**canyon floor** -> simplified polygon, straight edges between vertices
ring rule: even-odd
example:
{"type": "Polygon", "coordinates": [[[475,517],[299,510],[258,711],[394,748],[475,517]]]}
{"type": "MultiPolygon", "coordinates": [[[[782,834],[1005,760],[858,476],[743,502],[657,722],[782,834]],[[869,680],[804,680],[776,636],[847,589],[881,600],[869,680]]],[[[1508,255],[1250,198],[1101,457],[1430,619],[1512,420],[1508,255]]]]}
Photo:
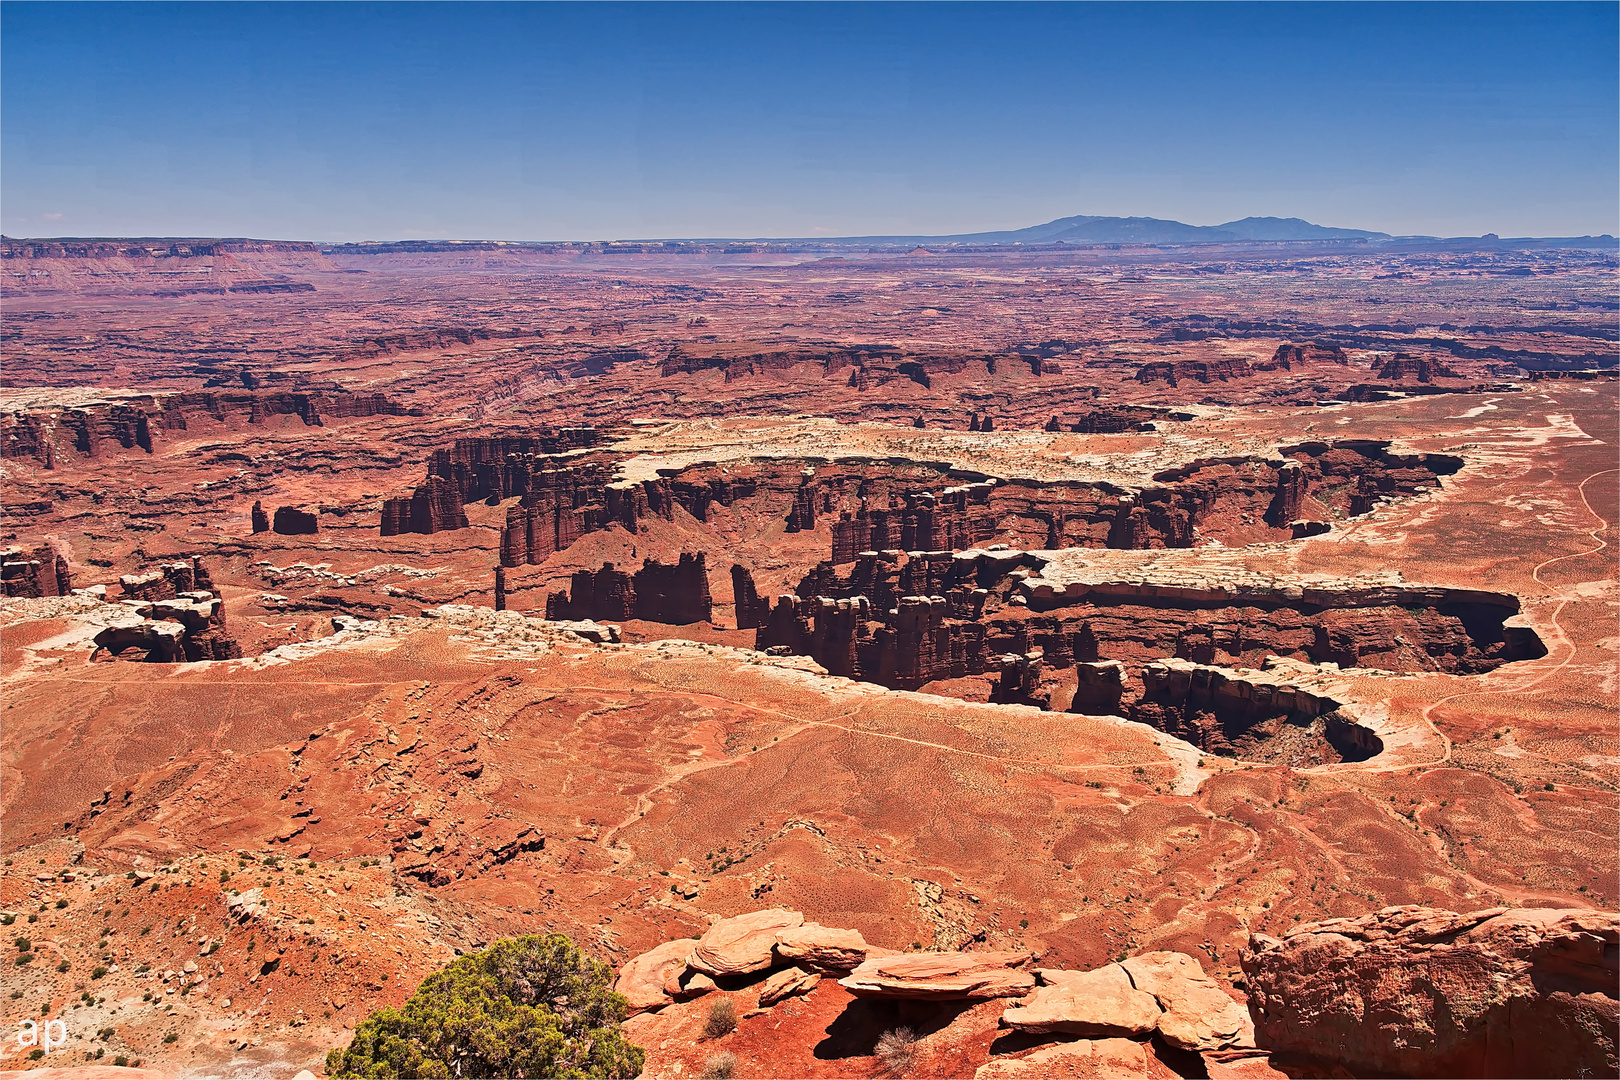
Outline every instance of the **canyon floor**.
{"type": "MultiPolygon", "coordinates": [[[[1032,950],[1046,967],[1087,968],[1151,949],[1190,953],[1241,1002],[1238,954],[1251,935],[1394,905],[1606,908],[1620,904],[1617,386],[1613,251],[1270,246],[827,254],[774,248],[289,246],[244,254],[33,252],[6,240],[0,481],[7,598],[0,602],[0,908],[5,914],[0,1069],[34,1066],[8,1035],[24,1019],[62,1018],[71,1041],[43,1064],[135,1062],[173,1076],[316,1073],[371,1010],[403,1001],[429,971],[498,937],[558,930],[613,965],[738,913],[781,906],[893,950],[1032,950]],[[221,658],[159,662],[163,605],[220,602],[178,645],[221,658]]],[[[874,1076],[871,1039],[830,981],[737,1028],[738,1075],[874,1076]]],[[[1043,1044],[998,1033],[993,1002],[927,1031],[916,1075],[1012,1075],[1043,1044]]],[[[701,1069],[695,1005],[641,1018],[651,1076],[701,1069]]],[[[1039,1058],[1026,1075],[1217,1075],[1170,1053],[1125,1062],[1099,1041],[1095,1057],[1039,1058]]],[[[1250,1076],[1299,1066],[1250,1060],[1250,1076]]]]}

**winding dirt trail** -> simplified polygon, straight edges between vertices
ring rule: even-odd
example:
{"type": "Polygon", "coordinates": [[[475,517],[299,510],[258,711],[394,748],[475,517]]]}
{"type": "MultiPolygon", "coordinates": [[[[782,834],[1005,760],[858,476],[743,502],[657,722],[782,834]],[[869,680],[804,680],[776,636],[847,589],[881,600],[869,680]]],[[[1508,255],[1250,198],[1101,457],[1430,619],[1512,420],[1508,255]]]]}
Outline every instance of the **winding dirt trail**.
{"type": "MultiPolygon", "coordinates": [[[[1478,696],[1509,696],[1521,694],[1539,685],[1560,672],[1572,662],[1578,651],[1559,621],[1559,616],[1572,599],[1567,597],[1560,601],[1548,619],[1557,633],[1559,642],[1566,650],[1560,662],[1518,686],[1502,689],[1483,689],[1458,692],[1438,699],[1425,708],[1421,718],[1444,744],[1444,751],[1440,757],[1424,763],[1366,767],[1354,771],[1373,773],[1428,768],[1449,763],[1454,748],[1451,739],[1440,730],[1433,720],[1434,711],[1451,701],[1478,696]]],[[[1588,474],[1576,487],[1585,510],[1599,523],[1586,533],[1596,543],[1595,547],[1545,560],[1533,568],[1531,576],[1537,584],[1548,585],[1539,575],[1545,568],[1560,562],[1596,554],[1609,547],[1599,534],[1611,524],[1592,508],[1585,494],[1585,487],[1593,479],[1599,476],[1620,472],[1620,469],[1607,469],[1588,474]]]]}

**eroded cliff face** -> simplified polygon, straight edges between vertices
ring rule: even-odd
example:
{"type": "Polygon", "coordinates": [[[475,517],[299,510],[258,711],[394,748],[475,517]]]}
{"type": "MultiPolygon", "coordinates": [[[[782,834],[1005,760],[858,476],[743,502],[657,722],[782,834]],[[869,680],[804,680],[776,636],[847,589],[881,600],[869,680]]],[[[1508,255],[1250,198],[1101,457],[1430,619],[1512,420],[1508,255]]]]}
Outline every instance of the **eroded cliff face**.
{"type": "Polygon", "coordinates": [[[214,582],[199,558],[164,564],[149,572],[122,576],[120,584],[128,614],[94,635],[96,650],[108,659],[171,663],[241,658],[241,648],[227,630],[223,598],[216,594],[214,582]]]}
{"type": "Polygon", "coordinates": [[[1200,361],[1151,362],[1143,365],[1137,372],[1137,380],[1144,384],[1162,381],[1174,387],[1185,381],[1204,383],[1249,377],[1255,374],[1247,361],[1239,359],[1232,360],[1200,361]]]}
{"type": "Polygon", "coordinates": [[[1344,349],[1336,345],[1310,342],[1305,344],[1285,343],[1279,346],[1269,361],[1253,365],[1257,371],[1291,370],[1295,367],[1326,363],[1348,366],[1350,361],[1344,349]]]}
{"type": "MultiPolygon", "coordinates": [[[[1077,662],[1122,661],[1134,672],[1166,655],[1206,664],[1225,661],[1258,665],[1267,656],[1291,657],[1317,664],[1373,666],[1396,671],[1485,672],[1510,660],[1543,654],[1538,642],[1503,623],[1519,611],[1513,596],[1438,589],[1319,588],[1311,595],[1282,586],[1238,600],[1218,585],[1162,589],[1136,580],[1097,580],[1064,596],[1028,588],[1029,572],[1045,562],[1040,554],[1016,552],[888,552],[863,554],[845,573],[826,561],[802,580],[796,593],[779,597],[756,645],[810,655],[830,671],[902,688],[1002,671],[1002,657],[1038,655],[1046,672],[1064,672],[1077,662]]],[[[1029,695],[1008,694],[1008,700],[1028,700],[1029,695]]]]}
{"type": "Polygon", "coordinates": [[[7,295],[33,295],[53,293],[134,294],[177,297],[201,294],[314,292],[316,287],[304,278],[333,268],[313,242],[236,239],[126,240],[11,240],[0,240],[0,289],[7,295]]]}
{"type": "Polygon", "coordinates": [[[268,391],[240,392],[204,391],[87,403],[81,406],[19,411],[0,417],[0,443],[6,457],[31,460],[49,469],[84,459],[125,451],[154,452],[154,444],[187,433],[262,424],[278,417],[295,417],[306,426],[322,426],[329,420],[386,415],[393,416],[422,415],[421,409],[404,405],[380,393],[350,393],[336,390],[268,391]]]}
{"type": "Polygon", "coordinates": [[[675,345],[660,365],[660,376],[694,375],[709,371],[721,372],[725,383],[763,375],[786,376],[806,367],[817,370],[823,379],[849,373],[842,381],[848,388],[864,393],[906,383],[929,389],[937,379],[969,372],[989,376],[1010,372],[1035,378],[1062,373],[1063,365],[1051,359],[1024,353],[952,353],[908,352],[893,346],[874,345],[820,350],[803,348],[753,351],[736,348],[701,351],[696,347],[675,345]]]}
{"type": "Polygon", "coordinates": [[[582,570],[573,573],[570,593],[553,593],[546,602],[546,618],[565,620],[621,620],[634,619],[673,624],[688,624],[709,621],[713,613],[704,553],[682,553],[677,563],[671,566],[649,558],[632,576],[606,562],[598,571],[582,570]]]}
{"type": "Polygon", "coordinates": [[[0,553],[0,580],[5,596],[31,597],[68,596],[74,586],[69,562],[54,546],[47,544],[31,550],[16,546],[9,547],[0,553]]]}
{"type": "Polygon", "coordinates": [[[1142,694],[1126,713],[1131,720],[1143,722],[1220,756],[1306,767],[1343,761],[1363,761],[1383,751],[1383,741],[1339,701],[1319,687],[1302,686],[1285,675],[1251,671],[1239,672],[1216,666],[1169,659],[1144,665],[1141,672],[1142,694]]]}
{"type": "Polygon", "coordinates": [[[832,563],[846,565],[864,551],[955,551],[997,543],[1028,549],[1095,547],[1126,549],[1187,548],[1212,539],[1231,544],[1285,540],[1326,531],[1331,521],[1365,514],[1381,500],[1429,491],[1462,464],[1450,455],[1394,453],[1388,443],[1361,439],[1284,446],[1278,456],[1202,459],[1159,473],[1134,490],[1111,482],[1003,480],[927,462],[872,459],[759,458],[722,465],[707,463],[660,471],[654,478],[621,479],[624,463],[604,434],[582,426],[529,436],[464,439],[430,456],[426,478],[412,496],[386,499],[381,515],[381,534],[430,533],[467,527],[464,503],[519,498],[507,511],[500,559],[505,566],[537,565],[587,534],[616,523],[633,532],[649,517],[673,518],[676,506],[703,523],[715,509],[745,504],[757,514],[780,516],[788,533],[812,531],[830,518],[832,563]]]}

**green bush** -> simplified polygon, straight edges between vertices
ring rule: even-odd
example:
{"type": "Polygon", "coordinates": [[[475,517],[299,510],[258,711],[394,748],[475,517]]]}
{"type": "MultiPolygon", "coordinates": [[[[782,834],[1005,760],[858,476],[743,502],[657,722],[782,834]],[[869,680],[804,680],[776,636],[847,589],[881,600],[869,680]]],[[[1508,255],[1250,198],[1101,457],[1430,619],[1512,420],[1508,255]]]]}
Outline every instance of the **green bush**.
{"type": "Polygon", "coordinates": [[[400,1009],[382,1008],[360,1023],[348,1048],[329,1052],[326,1071],[335,1080],[379,1080],[383,1078],[630,1078],[641,1072],[645,1053],[625,1040],[618,1028],[628,1009],[624,999],[611,991],[613,969],[584,955],[566,936],[556,934],[500,940],[487,949],[461,958],[426,979],[400,1009]]]}

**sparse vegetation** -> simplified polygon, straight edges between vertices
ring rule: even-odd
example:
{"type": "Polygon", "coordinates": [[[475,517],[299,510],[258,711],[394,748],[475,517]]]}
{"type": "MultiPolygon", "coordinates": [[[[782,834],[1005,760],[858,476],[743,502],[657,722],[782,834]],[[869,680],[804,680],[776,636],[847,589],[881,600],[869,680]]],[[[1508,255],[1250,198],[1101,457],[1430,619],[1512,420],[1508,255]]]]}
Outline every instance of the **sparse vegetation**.
{"type": "Polygon", "coordinates": [[[708,1039],[718,1039],[736,1029],[737,1023],[737,1016],[734,1002],[728,997],[720,997],[712,1002],[703,1029],[704,1037],[708,1039]]]}
{"type": "Polygon", "coordinates": [[[729,1052],[722,1052],[709,1057],[706,1061],[701,1076],[703,1080],[731,1080],[735,1075],[737,1060],[736,1056],[729,1052]]]}
{"type": "Polygon", "coordinates": [[[407,1077],[633,1077],[641,1071],[644,1051],[625,1040],[618,1027],[628,1009],[623,998],[611,991],[613,969],[586,956],[565,936],[554,934],[499,941],[486,950],[464,956],[426,979],[403,1007],[379,1009],[359,1024],[350,1045],[330,1052],[326,1069],[332,1078],[407,1077]]]}
{"type": "Polygon", "coordinates": [[[874,1049],[874,1054],[885,1076],[900,1077],[911,1068],[914,1058],[914,1047],[917,1040],[917,1034],[909,1027],[899,1027],[884,1032],[878,1039],[874,1049]]]}

